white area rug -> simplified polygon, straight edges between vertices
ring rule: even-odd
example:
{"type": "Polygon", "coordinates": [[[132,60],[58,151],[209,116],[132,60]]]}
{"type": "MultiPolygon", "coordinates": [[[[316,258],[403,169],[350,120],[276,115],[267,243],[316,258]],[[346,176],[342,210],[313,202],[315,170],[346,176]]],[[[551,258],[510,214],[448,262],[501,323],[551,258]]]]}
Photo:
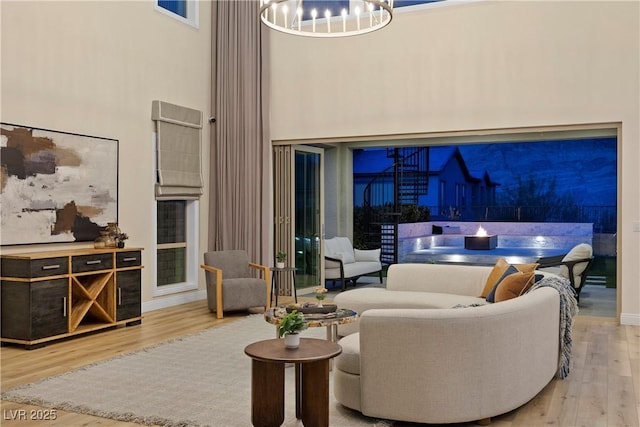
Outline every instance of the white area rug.
{"type": "MultiPolygon", "coordinates": [[[[198,333],[57,376],[10,390],[2,394],[1,399],[148,425],[235,427],[251,426],[251,359],[244,354],[244,348],[252,342],[275,337],[275,327],[265,322],[262,315],[254,315],[198,333]]],[[[392,426],[393,422],[368,418],[337,404],[330,387],[330,425],[340,427],[363,426],[392,426]]],[[[295,417],[294,368],[286,368],[284,427],[303,426],[295,417]]],[[[325,338],[326,328],[311,328],[303,332],[304,337],[325,338]]]]}

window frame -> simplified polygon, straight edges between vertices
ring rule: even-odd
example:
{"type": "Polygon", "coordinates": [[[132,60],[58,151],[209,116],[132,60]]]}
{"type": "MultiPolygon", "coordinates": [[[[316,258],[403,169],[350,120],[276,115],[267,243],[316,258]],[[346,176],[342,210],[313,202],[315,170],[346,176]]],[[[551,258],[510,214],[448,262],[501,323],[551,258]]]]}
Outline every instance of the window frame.
{"type": "Polygon", "coordinates": [[[199,213],[199,200],[185,200],[185,217],[186,225],[184,246],[180,244],[177,245],[185,248],[185,281],[177,283],[158,286],[158,279],[157,271],[158,263],[158,251],[162,249],[173,247],[177,247],[176,243],[158,244],[157,237],[157,205],[164,200],[156,200],[154,204],[153,227],[156,231],[154,239],[154,279],[153,296],[161,296],[174,294],[198,289],[198,235],[199,213]]]}
{"type": "MultiPolygon", "coordinates": [[[[159,246],[164,246],[158,244],[157,233],[158,223],[157,218],[158,212],[157,205],[164,200],[154,199],[152,216],[153,238],[153,289],[152,293],[153,297],[163,296],[181,293],[187,291],[198,290],[199,285],[198,280],[199,266],[198,262],[199,246],[199,226],[200,220],[199,216],[200,208],[199,210],[200,199],[188,199],[176,198],[172,200],[181,200],[185,201],[185,223],[186,221],[185,239],[186,256],[185,263],[185,281],[183,282],[158,286],[158,255],[159,246]]],[[[155,187],[157,180],[157,171],[156,167],[157,163],[157,132],[152,132],[152,141],[154,146],[152,183],[155,187]]],[[[167,244],[167,246],[174,244],[167,244]]]]}
{"type": "Polygon", "coordinates": [[[186,18],[171,11],[159,5],[159,0],[155,0],[154,5],[154,9],[165,15],[173,18],[194,28],[199,29],[199,4],[198,0],[184,0],[186,4],[186,18]]]}

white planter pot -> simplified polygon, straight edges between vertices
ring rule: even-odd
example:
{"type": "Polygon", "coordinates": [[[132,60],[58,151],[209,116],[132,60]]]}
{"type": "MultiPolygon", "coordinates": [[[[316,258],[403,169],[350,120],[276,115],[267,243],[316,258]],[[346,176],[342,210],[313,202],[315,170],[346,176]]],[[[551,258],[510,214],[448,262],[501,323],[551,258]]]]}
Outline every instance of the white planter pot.
{"type": "Polygon", "coordinates": [[[288,348],[294,349],[299,347],[300,341],[300,334],[285,334],[284,339],[285,347],[288,348]]]}
{"type": "Polygon", "coordinates": [[[285,263],[283,262],[277,262],[276,264],[276,268],[283,269],[281,268],[285,268],[285,263]]]}

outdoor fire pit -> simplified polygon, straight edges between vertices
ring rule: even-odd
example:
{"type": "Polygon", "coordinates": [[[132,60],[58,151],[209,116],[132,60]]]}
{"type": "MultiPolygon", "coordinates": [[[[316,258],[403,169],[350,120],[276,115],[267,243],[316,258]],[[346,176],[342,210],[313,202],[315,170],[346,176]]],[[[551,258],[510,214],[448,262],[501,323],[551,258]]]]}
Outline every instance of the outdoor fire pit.
{"type": "Polygon", "coordinates": [[[486,231],[480,226],[476,234],[476,235],[465,236],[465,241],[464,245],[465,249],[472,250],[488,250],[495,249],[497,246],[498,235],[488,235],[486,231]]]}

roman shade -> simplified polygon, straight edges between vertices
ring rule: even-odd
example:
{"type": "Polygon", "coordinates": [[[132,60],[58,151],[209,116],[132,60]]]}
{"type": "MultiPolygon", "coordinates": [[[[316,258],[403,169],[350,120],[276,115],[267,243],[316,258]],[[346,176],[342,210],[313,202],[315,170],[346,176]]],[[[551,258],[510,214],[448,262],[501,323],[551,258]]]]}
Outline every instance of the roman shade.
{"type": "Polygon", "coordinates": [[[156,122],[157,142],[157,170],[156,199],[198,199],[203,193],[203,183],[201,171],[201,134],[203,115],[201,111],[155,100],[152,103],[152,119],[156,122]]]}

